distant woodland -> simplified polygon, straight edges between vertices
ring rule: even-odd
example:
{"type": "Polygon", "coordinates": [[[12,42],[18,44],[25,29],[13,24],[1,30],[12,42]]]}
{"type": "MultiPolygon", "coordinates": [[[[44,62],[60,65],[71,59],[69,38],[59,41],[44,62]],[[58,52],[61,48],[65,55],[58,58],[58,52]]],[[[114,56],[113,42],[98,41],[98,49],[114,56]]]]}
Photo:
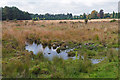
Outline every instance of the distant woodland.
{"type": "Polygon", "coordinates": [[[11,7],[5,6],[4,8],[2,7],[1,6],[2,10],[2,20],[65,20],[80,19],[109,19],[118,18],[119,17],[119,13],[117,13],[113,11],[113,13],[104,13],[104,10],[102,9],[99,11],[94,10],[89,14],[84,13],[79,15],[80,16],[76,15],[78,16],[71,14],[73,13],[61,14],[53,14],[47,13],[43,15],[41,14],[34,14],[20,10],[16,7],[11,7]]]}

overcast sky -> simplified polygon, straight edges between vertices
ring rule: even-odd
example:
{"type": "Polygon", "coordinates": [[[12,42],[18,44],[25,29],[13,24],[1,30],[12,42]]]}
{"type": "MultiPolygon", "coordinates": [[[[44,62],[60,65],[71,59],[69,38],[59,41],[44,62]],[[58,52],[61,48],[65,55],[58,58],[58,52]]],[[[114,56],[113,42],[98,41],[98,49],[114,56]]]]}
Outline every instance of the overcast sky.
{"type": "Polygon", "coordinates": [[[118,10],[118,1],[120,0],[0,0],[0,7],[9,6],[15,6],[19,8],[21,10],[31,12],[29,13],[40,14],[51,13],[51,14],[66,13],[64,14],[69,13],[73,13],[75,15],[79,15],[85,13],[89,13],[93,10],[95,10],[100,11],[98,10],[103,9],[105,13],[110,12],[110,13],[114,11],[117,12],[118,10]]]}

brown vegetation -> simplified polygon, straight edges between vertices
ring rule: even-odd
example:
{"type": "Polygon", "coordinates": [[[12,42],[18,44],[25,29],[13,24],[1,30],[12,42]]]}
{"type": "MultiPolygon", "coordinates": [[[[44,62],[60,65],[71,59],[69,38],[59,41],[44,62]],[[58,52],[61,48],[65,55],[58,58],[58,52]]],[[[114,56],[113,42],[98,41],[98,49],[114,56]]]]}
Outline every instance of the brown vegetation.
{"type": "Polygon", "coordinates": [[[16,40],[20,42],[20,44],[24,44],[27,39],[37,40],[46,41],[56,40],[61,41],[72,41],[77,42],[88,41],[90,40],[95,41],[97,40],[101,42],[113,42],[111,41],[109,40],[116,40],[115,43],[117,40],[117,33],[116,33],[118,29],[118,23],[116,22],[111,23],[108,21],[99,21],[97,22],[93,20],[92,22],[88,21],[88,24],[84,24],[83,22],[74,20],[74,21],[69,20],[67,21],[58,20],[54,21],[50,20],[43,20],[38,21],[16,21],[18,22],[10,21],[9,22],[3,21],[3,26],[2,24],[3,29],[2,33],[3,35],[3,39],[12,39],[9,37],[12,37],[16,39],[16,40]]]}

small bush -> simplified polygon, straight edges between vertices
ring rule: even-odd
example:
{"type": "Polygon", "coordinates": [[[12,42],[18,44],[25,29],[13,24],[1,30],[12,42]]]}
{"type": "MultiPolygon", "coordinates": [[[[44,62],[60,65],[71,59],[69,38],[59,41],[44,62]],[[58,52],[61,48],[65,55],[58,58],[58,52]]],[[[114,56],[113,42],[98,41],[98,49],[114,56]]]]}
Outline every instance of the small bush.
{"type": "Polygon", "coordinates": [[[109,22],[116,22],[116,20],[114,19],[109,22]]]}
{"type": "Polygon", "coordinates": [[[80,21],[78,21],[78,23],[83,23],[80,21]]]}
{"type": "Polygon", "coordinates": [[[65,21],[61,22],[63,21],[58,22],[61,24],[62,23],[68,23],[65,21]]]}
{"type": "Polygon", "coordinates": [[[67,23],[65,20],[64,23],[67,23]]]}
{"type": "Polygon", "coordinates": [[[89,23],[88,22],[88,19],[85,19],[85,24],[89,23]]]}

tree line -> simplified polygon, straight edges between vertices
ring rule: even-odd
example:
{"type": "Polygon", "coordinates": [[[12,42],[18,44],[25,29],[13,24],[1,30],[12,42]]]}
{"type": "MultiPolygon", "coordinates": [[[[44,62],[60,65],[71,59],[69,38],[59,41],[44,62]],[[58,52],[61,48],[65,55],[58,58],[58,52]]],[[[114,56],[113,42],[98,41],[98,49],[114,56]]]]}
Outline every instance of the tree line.
{"type": "Polygon", "coordinates": [[[15,20],[13,19],[20,20],[32,20],[30,19],[37,20],[65,20],[80,19],[104,19],[109,18],[107,19],[111,18],[109,19],[114,18],[118,18],[119,17],[119,13],[117,13],[113,11],[113,13],[104,13],[104,10],[101,9],[99,12],[95,10],[94,10],[89,14],[84,13],[81,15],[78,16],[74,15],[73,17],[72,13],[62,14],[51,14],[47,13],[43,15],[41,14],[34,14],[30,13],[20,10],[16,7],[11,7],[5,6],[4,8],[2,7],[1,6],[2,10],[2,20],[15,20]]]}
{"type": "Polygon", "coordinates": [[[4,6],[6,7],[2,8],[2,20],[8,20],[6,19],[13,20],[15,19],[20,20],[30,20],[31,18],[30,14],[28,12],[22,11],[15,7],[10,7],[4,6]]]}

